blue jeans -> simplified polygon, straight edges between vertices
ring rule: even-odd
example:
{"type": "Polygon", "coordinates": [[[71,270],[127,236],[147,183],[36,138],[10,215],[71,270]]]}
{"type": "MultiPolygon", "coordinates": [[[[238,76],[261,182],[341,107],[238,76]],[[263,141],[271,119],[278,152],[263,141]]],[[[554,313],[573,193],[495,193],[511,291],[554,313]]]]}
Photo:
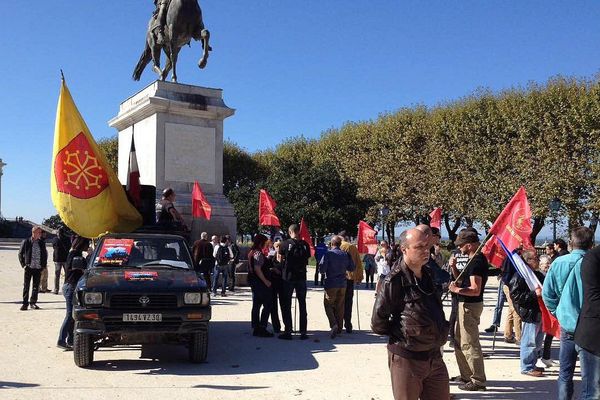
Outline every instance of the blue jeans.
{"type": "Polygon", "coordinates": [[[558,385],[558,400],[571,400],[573,396],[574,390],[573,378],[577,357],[576,347],[573,334],[567,332],[563,329],[560,330],[560,347],[559,360],[560,364],[559,368],[558,385]]]}
{"type": "Polygon", "coordinates": [[[228,271],[228,265],[221,266],[215,265],[213,273],[213,280],[212,291],[215,295],[217,291],[217,286],[218,282],[219,274],[223,274],[222,285],[222,294],[224,294],[226,290],[227,285],[228,271]]]}
{"type": "Polygon", "coordinates": [[[534,370],[537,361],[541,354],[543,343],[544,334],[541,328],[541,322],[535,323],[529,323],[525,322],[523,324],[520,348],[520,355],[521,373],[525,374],[526,373],[534,370]]]}
{"type": "Polygon", "coordinates": [[[63,345],[66,344],[72,345],[73,341],[73,337],[74,321],[72,316],[73,304],[73,300],[74,286],[66,282],[63,286],[63,294],[65,298],[66,304],[66,314],[60,329],[58,343],[63,345]]]}
{"type": "Polygon", "coordinates": [[[600,399],[600,357],[578,346],[577,349],[579,356],[581,369],[582,383],[581,400],[595,400],[600,399]]]}
{"type": "Polygon", "coordinates": [[[499,282],[498,290],[498,294],[496,306],[494,312],[494,316],[492,324],[498,327],[500,326],[502,312],[504,304],[506,300],[506,298],[503,289],[503,284],[504,286],[503,280],[499,282]]]}

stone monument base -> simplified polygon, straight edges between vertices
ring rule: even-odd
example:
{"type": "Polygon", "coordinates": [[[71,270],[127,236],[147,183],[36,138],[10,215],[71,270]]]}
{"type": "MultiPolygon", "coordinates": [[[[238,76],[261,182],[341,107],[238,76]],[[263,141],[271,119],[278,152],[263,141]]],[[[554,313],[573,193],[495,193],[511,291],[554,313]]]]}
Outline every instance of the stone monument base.
{"type": "Polygon", "coordinates": [[[131,144],[134,137],[141,184],[156,187],[155,200],[159,201],[164,188],[171,187],[176,193],[175,205],[192,231],[192,239],[197,239],[202,231],[218,235],[229,234],[235,237],[237,221],[232,206],[223,194],[223,120],[236,112],[224,104],[222,90],[160,81],[156,81],[120,104],[119,114],[108,123],[118,130],[119,148],[119,180],[126,183],[131,144]],[[191,197],[194,181],[198,181],[207,200],[212,205],[212,216],[210,220],[191,220],[191,197]]]}

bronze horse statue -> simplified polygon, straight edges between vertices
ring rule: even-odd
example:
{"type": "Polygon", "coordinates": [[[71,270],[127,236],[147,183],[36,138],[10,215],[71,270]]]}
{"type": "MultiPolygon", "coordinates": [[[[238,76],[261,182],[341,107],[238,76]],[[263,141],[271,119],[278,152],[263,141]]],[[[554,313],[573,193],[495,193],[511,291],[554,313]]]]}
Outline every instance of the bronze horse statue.
{"type": "Polygon", "coordinates": [[[201,10],[197,0],[169,0],[166,15],[166,23],[164,27],[164,42],[159,43],[155,31],[157,22],[154,15],[149,21],[145,48],[133,72],[133,80],[139,80],[147,64],[153,60],[153,69],[159,76],[164,81],[172,68],[172,81],[177,83],[177,76],[176,69],[178,54],[182,46],[190,44],[191,39],[202,41],[203,53],[198,63],[199,68],[205,68],[209,54],[212,49],[209,44],[210,33],[204,26],[201,10]],[[165,53],[166,61],[164,69],[160,67],[161,50],[165,53]]]}

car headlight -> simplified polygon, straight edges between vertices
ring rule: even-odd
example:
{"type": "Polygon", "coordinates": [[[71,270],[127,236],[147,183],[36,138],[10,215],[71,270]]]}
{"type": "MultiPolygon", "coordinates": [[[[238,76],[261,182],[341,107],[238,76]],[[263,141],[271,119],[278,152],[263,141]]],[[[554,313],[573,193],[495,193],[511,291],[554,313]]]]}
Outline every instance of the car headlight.
{"type": "Polygon", "coordinates": [[[93,292],[88,292],[84,294],[84,303],[87,305],[97,305],[102,304],[103,299],[102,294],[103,293],[93,292]]]}
{"type": "Polygon", "coordinates": [[[207,292],[203,293],[202,294],[202,301],[201,305],[204,306],[208,306],[210,303],[210,294],[207,292]]]}
{"type": "Polygon", "coordinates": [[[189,292],[184,294],[184,303],[187,304],[200,304],[202,301],[202,293],[194,292],[189,292]]]}

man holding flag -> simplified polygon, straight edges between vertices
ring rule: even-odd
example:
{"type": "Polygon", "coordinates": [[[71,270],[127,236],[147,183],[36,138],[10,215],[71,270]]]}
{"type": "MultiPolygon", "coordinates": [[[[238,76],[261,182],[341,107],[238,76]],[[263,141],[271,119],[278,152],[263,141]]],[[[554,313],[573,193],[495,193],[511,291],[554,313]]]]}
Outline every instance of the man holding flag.
{"type": "Polygon", "coordinates": [[[545,277],[538,271],[539,259],[534,249],[527,249],[522,252],[522,261],[518,254],[508,254],[518,271],[513,274],[508,285],[515,310],[523,322],[520,350],[521,372],[523,374],[535,377],[543,377],[543,369],[535,367],[541,352],[544,334],[542,330],[542,318],[540,305],[538,300],[542,294],[542,288],[541,284],[545,277]],[[530,268],[534,275],[533,277],[525,268],[530,268]]]}
{"type": "MultiPolygon", "coordinates": [[[[462,255],[469,255],[469,270],[464,274],[461,282],[451,282],[447,290],[458,295],[458,319],[455,330],[455,353],[460,375],[451,379],[462,382],[458,389],[469,391],[477,391],[486,390],[486,379],[483,354],[479,338],[479,327],[480,319],[483,309],[483,295],[488,276],[488,263],[485,257],[477,251],[480,245],[477,232],[473,229],[462,229],[455,242],[462,255]]],[[[459,277],[460,273],[456,267],[456,258],[452,257],[449,263],[455,278],[459,277]]]]}

